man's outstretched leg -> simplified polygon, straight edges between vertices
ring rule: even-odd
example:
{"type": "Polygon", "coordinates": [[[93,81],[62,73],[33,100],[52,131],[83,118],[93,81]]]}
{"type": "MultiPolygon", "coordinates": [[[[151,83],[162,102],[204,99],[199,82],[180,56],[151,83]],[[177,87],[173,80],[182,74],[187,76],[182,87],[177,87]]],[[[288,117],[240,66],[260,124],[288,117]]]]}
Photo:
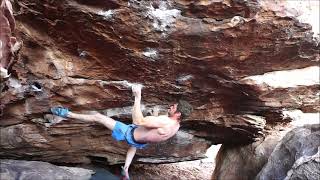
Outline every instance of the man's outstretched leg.
{"type": "MultiPolygon", "coordinates": [[[[128,126],[120,122],[118,122],[110,118],[99,113],[86,115],[88,114],[79,114],[70,112],[67,108],[57,107],[53,107],[55,108],[51,108],[51,112],[55,115],[60,116],[66,118],[71,118],[76,119],[87,122],[97,122],[102,124],[112,131],[112,137],[117,140],[125,140],[125,135],[128,128],[128,126]]],[[[130,147],[128,151],[126,156],[125,165],[123,168],[123,175],[125,180],[129,180],[129,175],[128,170],[134,156],[136,152],[136,147],[130,147]]]]}
{"type": "Polygon", "coordinates": [[[132,91],[135,98],[135,99],[132,112],[132,116],[133,124],[135,124],[139,125],[143,119],[144,118],[141,110],[141,86],[137,85],[133,85],[132,87],[132,91]]]}
{"type": "Polygon", "coordinates": [[[76,119],[87,122],[96,122],[102,124],[108,128],[108,129],[113,130],[115,126],[116,122],[114,119],[110,118],[99,113],[93,114],[80,114],[74,113],[70,111],[66,108],[60,107],[52,107],[51,110],[52,114],[62,117],[67,118],[71,118],[76,119]]]}

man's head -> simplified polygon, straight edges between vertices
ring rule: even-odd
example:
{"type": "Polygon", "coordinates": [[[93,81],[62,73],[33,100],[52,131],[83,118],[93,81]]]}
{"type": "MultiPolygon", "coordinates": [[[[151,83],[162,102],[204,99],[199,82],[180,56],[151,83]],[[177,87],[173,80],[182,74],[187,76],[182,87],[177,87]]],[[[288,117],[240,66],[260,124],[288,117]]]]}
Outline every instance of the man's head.
{"type": "Polygon", "coordinates": [[[181,118],[185,118],[190,115],[193,109],[191,105],[187,102],[182,100],[179,100],[178,104],[171,105],[168,110],[168,114],[170,118],[178,120],[181,118]]]}

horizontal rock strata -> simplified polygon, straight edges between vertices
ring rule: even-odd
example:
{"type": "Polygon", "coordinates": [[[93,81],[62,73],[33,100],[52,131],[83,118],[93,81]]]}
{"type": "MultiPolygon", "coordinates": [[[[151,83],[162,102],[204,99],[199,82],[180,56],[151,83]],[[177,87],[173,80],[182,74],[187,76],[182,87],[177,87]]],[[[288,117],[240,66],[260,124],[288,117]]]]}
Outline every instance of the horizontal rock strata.
{"type": "Polygon", "coordinates": [[[22,0],[13,2],[13,14],[16,22],[10,21],[12,14],[8,16],[8,6],[2,6],[9,0],[1,0],[0,24],[6,23],[6,32],[0,41],[8,44],[8,37],[16,37],[19,42],[23,42],[19,51],[13,51],[11,46],[1,46],[1,50],[7,54],[1,57],[1,66],[11,75],[1,82],[1,116],[0,125],[1,137],[0,156],[8,158],[21,158],[57,162],[79,163],[97,161],[103,161],[109,164],[114,164],[123,162],[127,144],[113,141],[107,129],[95,124],[84,124],[74,120],[55,121],[50,115],[49,108],[56,105],[63,105],[76,112],[90,113],[98,111],[128,123],[130,122],[130,107],[133,103],[130,88],[132,84],[140,84],[144,86],[142,94],[146,114],[153,111],[155,107],[165,110],[168,105],[183,99],[191,104],[194,110],[190,116],[182,122],[181,132],[173,139],[165,143],[151,146],[145,150],[138,152],[137,161],[151,163],[172,162],[203,158],[205,150],[212,144],[247,144],[264,137],[266,125],[286,122],[282,117],[283,109],[300,109],[310,112],[317,112],[319,108],[319,100],[313,100],[319,90],[319,82],[312,85],[286,88],[274,88],[244,80],[249,77],[275,71],[282,71],[317,66],[319,62],[319,42],[314,38],[311,26],[286,13],[287,8],[274,9],[275,5],[273,1],[248,1],[224,0],[205,3],[205,1],[193,2],[183,0],[153,1],[101,1],[65,0],[61,1],[37,0],[22,0]]]}

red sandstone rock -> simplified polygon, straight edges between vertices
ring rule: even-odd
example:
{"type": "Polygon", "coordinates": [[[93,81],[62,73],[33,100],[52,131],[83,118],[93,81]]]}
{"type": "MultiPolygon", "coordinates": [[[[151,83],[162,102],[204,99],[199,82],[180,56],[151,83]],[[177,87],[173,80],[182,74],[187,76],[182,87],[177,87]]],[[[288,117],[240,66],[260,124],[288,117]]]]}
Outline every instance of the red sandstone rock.
{"type": "MultiPolygon", "coordinates": [[[[181,133],[170,141],[138,152],[137,160],[141,162],[173,162],[201,158],[209,145],[219,143],[240,144],[252,142],[263,136],[265,124],[282,122],[281,113],[283,108],[306,109],[313,112],[319,110],[318,101],[310,101],[317,91],[319,85],[278,89],[263,88],[259,85],[243,82],[242,78],[278,70],[286,70],[318,65],[319,61],[319,47],[313,38],[310,25],[301,23],[296,18],[280,15],[273,9],[256,1],[219,1],[208,4],[203,1],[194,3],[182,0],[157,2],[152,1],[58,1],[20,0],[13,3],[16,22],[16,29],[14,33],[19,40],[23,41],[23,45],[10,70],[11,75],[1,93],[1,104],[3,111],[0,122],[1,137],[0,156],[8,158],[26,158],[55,162],[80,163],[100,159],[111,164],[123,162],[127,145],[111,140],[110,132],[103,127],[93,124],[84,124],[73,120],[63,121],[57,124],[50,124],[49,107],[56,105],[64,105],[75,111],[100,111],[126,122],[130,122],[130,107],[133,102],[130,90],[130,83],[143,83],[143,102],[146,106],[146,113],[155,106],[163,107],[181,99],[188,101],[195,108],[191,116],[182,122],[181,133]],[[298,95],[309,97],[302,100],[285,97],[298,95]]],[[[6,64],[12,60],[7,56],[0,62],[6,64]]],[[[12,29],[1,37],[12,36],[12,29]]]]}

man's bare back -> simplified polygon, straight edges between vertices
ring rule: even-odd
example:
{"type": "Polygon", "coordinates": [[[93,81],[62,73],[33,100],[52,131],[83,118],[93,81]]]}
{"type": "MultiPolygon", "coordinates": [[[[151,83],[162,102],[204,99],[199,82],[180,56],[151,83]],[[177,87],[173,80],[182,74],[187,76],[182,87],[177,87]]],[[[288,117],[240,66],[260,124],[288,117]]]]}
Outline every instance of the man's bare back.
{"type": "Polygon", "coordinates": [[[164,127],[154,128],[148,128],[141,126],[135,129],[134,134],[136,141],[143,143],[154,143],[164,141],[174,136],[179,129],[180,126],[179,121],[175,120],[172,119],[167,116],[163,115],[159,116],[148,116],[144,118],[148,121],[151,121],[155,119],[165,122],[163,126],[164,127]]]}

